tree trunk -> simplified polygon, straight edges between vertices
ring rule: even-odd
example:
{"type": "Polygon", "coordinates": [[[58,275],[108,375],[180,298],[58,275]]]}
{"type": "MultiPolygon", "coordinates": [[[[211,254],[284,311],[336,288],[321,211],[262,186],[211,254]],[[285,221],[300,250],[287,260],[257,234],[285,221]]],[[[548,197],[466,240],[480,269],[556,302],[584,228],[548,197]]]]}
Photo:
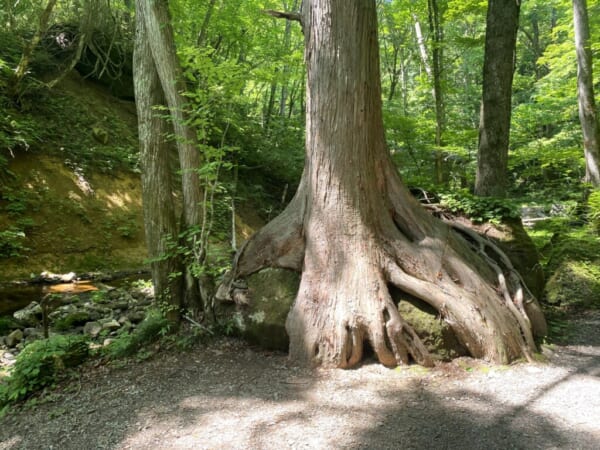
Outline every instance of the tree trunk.
{"type": "MultiPolygon", "coordinates": [[[[181,93],[185,90],[185,86],[181,67],[176,52],[168,5],[165,0],[150,0],[146,1],[138,0],[137,5],[137,13],[143,17],[150,48],[154,62],[169,109],[175,131],[182,181],[183,213],[183,224],[185,229],[193,234],[184,245],[196,245],[193,236],[197,234],[201,223],[203,198],[198,173],[201,163],[196,132],[188,125],[187,116],[185,112],[185,100],[181,93]]],[[[200,287],[188,268],[185,278],[184,305],[196,309],[202,309],[207,299],[200,299],[200,287]]]]}
{"type": "Polygon", "coordinates": [[[443,72],[443,33],[442,20],[439,6],[437,0],[428,0],[428,7],[430,31],[433,39],[432,48],[432,72],[433,94],[435,105],[436,127],[435,143],[436,147],[435,158],[435,181],[439,184],[446,182],[447,178],[444,168],[442,148],[444,144],[443,141],[443,135],[445,127],[445,106],[443,96],[443,84],[442,80],[443,72]]]}
{"type": "Polygon", "coordinates": [[[590,34],[586,0],[573,0],[575,42],[578,66],[577,74],[579,114],[583,135],[584,152],[586,164],[586,181],[596,187],[600,187],[600,130],[594,96],[592,61],[592,54],[590,46],[590,34]]]}
{"type": "MultiPolygon", "coordinates": [[[[408,364],[410,357],[423,365],[431,365],[433,360],[411,327],[400,315],[388,288],[393,286],[432,305],[452,327],[457,337],[473,356],[504,363],[531,353],[535,347],[531,327],[515,277],[506,278],[469,247],[463,233],[436,219],[426,212],[403,185],[386,148],[383,128],[375,0],[307,0],[302,8],[307,70],[306,151],[305,169],[296,195],[284,211],[249,240],[238,252],[231,275],[221,291],[227,291],[234,299],[242,297],[237,280],[268,266],[294,269],[302,272],[298,295],[285,324],[290,338],[290,358],[305,363],[350,367],[359,363],[368,344],[384,365],[408,364]]],[[[481,242],[467,233],[466,237],[480,248],[481,242]]]]}
{"type": "Polygon", "coordinates": [[[152,108],[166,104],[150,48],[142,14],[136,14],[136,35],[134,53],[134,81],[142,173],[142,197],[144,209],[145,233],[149,257],[151,261],[152,277],[156,297],[172,306],[168,313],[168,318],[174,322],[178,321],[183,286],[181,277],[172,277],[172,273],[180,273],[183,269],[181,258],[177,255],[172,255],[168,247],[169,239],[176,239],[178,231],[175,209],[175,200],[172,194],[172,174],[170,160],[170,148],[164,137],[167,131],[167,122],[152,108]]]}
{"type": "Polygon", "coordinates": [[[483,89],[480,118],[478,160],[475,190],[476,195],[501,197],[505,195],[507,184],[507,174],[511,108],[512,84],[515,62],[516,39],[519,21],[520,2],[513,0],[489,0],[488,5],[483,76],[483,89]]]}
{"type": "Polygon", "coordinates": [[[39,17],[38,26],[30,42],[28,42],[24,49],[19,62],[10,81],[10,94],[15,98],[19,96],[20,92],[20,84],[22,80],[27,72],[32,54],[39,43],[48,26],[49,19],[58,0],[49,0],[44,10],[39,17]]]}

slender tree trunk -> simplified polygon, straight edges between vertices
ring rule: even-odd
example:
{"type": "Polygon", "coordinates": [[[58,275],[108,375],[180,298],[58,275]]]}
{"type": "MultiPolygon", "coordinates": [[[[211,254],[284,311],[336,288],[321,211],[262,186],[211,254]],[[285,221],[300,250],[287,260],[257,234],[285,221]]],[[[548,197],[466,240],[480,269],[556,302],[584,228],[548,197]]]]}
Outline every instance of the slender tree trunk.
{"type": "Polygon", "coordinates": [[[417,39],[417,43],[419,50],[423,66],[429,79],[433,79],[433,74],[429,60],[428,53],[426,45],[426,41],[423,35],[420,23],[416,14],[413,14],[415,33],[417,39]]]}
{"type": "MultiPolygon", "coordinates": [[[[185,89],[182,71],[176,52],[169,10],[166,0],[137,0],[138,14],[142,15],[152,54],[173,123],[175,133],[181,171],[183,206],[183,224],[185,229],[191,231],[193,236],[200,231],[202,204],[203,197],[198,173],[201,163],[196,132],[189,126],[185,109],[186,103],[182,93],[185,89]]],[[[195,309],[203,308],[199,285],[188,269],[185,275],[185,285],[184,304],[195,309]]],[[[196,239],[192,239],[184,245],[194,245],[196,239]]]]}
{"type": "Polygon", "coordinates": [[[178,322],[183,290],[182,278],[171,276],[184,270],[180,256],[174,255],[169,247],[169,240],[174,241],[179,236],[175,210],[175,200],[172,194],[173,185],[169,146],[165,139],[165,135],[168,130],[167,123],[154,108],[166,104],[157,70],[150,49],[149,41],[142,14],[136,15],[137,26],[134,53],[134,83],[138,121],[138,128],[142,174],[142,194],[146,240],[149,257],[151,261],[152,277],[156,298],[172,306],[168,312],[168,318],[174,322],[178,322]]]}
{"type": "Polygon", "coordinates": [[[437,183],[441,184],[447,181],[444,168],[442,147],[444,146],[443,139],[443,135],[445,127],[445,108],[443,94],[443,33],[442,20],[439,7],[437,0],[428,0],[428,6],[430,30],[432,37],[432,74],[433,94],[435,105],[436,128],[435,143],[437,148],[435,154],[435,178],[437,183]]]}
{"type": "Polygon", "coordinates": [[[18,97],[20,90],[20,84],[22,80],[27,72],[32,54],[39,43],[48,26],[49,20],[53,10],[58,0],[49,0],[44,10],[39,18],[38,25],[33,37],[30,42],[28,42],[24,49],[20,60],[11,79],[10,88],[11,93],[14,97],[18,97]]]}
{"type": "Polygon", "coordinates": [[[579,115],[582,129],[584,150],[586,165],[586,175],[585,180],[595,187],[600,187],[600,130],[594,96],[592,52],[590,45],[590,34],[586,0],[573,0],[575,42],[578,66],[577,76],[579,115]]]}
{"type": "Polygon", "coordinates": [[[522,288],[513,275],[506,275],[484,253],[482,240],[457,226],[452,227],[434,218],[423,209],[402,183],[386,147],[383,126],[377,33],[376,5],[374,0],[306,0],[302,10],[307,70],[306,137],[305,169],[296,194],[286,209],[249,240],[237,254],[232,271],[219,291],[236,299],[240,293],[236,280],[270,266],[287,268],[303,272],[298,294],[286,323],[290,341],[290,358],[304,363],[350,367],[360,362],[367,342],[382,363],[387,365],[406,364],[410,356],[423,365],[432,365],[432,359],[421,341],[397,310],[397,298],[392,298],[388,286],[393,285],[406,295],[418,297],[436,308],[442,318],[452,325],[455,334],[472,355],[498,362],[506,362],[531,353],[535,346],[531,332],[544,322],[535,301],[525,302],[522,288]],[[465,236],[478,250],[473,252],[461,235],[465,236]]]}
{"type": "Polygon", "coordinates": [[[197,41],[197,45],[199,48],[203,47],[206,41],[207,34],[209,25],[216,2],[216,0],[210,0],[207,9],[205,16],[198,34],[197,41]]]}
{"type": "MultiPolygon", "coordinates": [[[[288,87],[290,68],[289,64],[285,63],[283,69],[283,83],[281,89],[281,95],[279,109],[279,117],[285,117],[286,112],[286,108],[288,97],[288,87]]],[[[286,21],[285,27],[284,36],[283,48],[286,53],[290,51],[292,25],[291,21],[286,21]]],[[[291,5],[291,11],[295,12],[298,6],[298,0],[294,0],[291,5]]],[[[287,2],[284,0],[283,6],[286,11],[288,9],[287,2]]]]}
{"type": "Polygon", "coordinates": [[[510,0],[490,0],[488,4],[483,75],[483,90],[480,117],[478,161],[475,190],[476,195],[502,197],[506,194],[512,89],[512,85],[516,54],[516,40],[519,21],[520,1],[510,0]]]}

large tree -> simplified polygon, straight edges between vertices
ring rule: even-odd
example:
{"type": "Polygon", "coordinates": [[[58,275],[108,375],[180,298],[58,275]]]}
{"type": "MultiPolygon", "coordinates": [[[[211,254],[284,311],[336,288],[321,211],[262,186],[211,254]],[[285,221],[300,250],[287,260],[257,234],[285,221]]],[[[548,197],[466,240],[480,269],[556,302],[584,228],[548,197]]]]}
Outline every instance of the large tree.
{"type": "Polygon", "coordinates": [[[476,195],[504,197],[506,190],[511,110],[512,84],[515,64],[516,41],[519,22],[520,0],[489,0],[488,4],[483,75],[482,99],[480,117],[478,160],[475,189],[476,195]]]}
{"type": "Polygon", "coordinates": [[[596,187],[600,187],[600,126],[594,98],[592,54],[590,43],[590,32],[586,0],[573,0],[573,6],[575,42],[577,57],[577,75],[579,116],[583,134],[584,152],[586,164],[586,181],[596,187]]]}
{"type": "Polygon", "coordinates": [[[290,357],[304,363],[351,367],[361,360],[367,341],[383,365],[407,364],[410,355],[421,364],[432,365],[432,358],[409,324],[400,316],[395,299],[389,292],[392,285],[404,294],[422,299],[438,310],[441,317],[451,325],[457,337],[474,356],[504,363],[529,354],[535,349],[531,330],[544,324],[535,300],[527,297],[513,272],[505,276],[486,255],[471,248],[468,241],[483,249],[484,242],[475,234],[449,225],[433,217],[413,198],[402,182],[386,148],[383,126],[375,0],[306,0],[300,17],[305,35],[305,59],[307,67],[306,142],[305,169],[297,192],[286,209],[250,239],[239,251],[230,277],[223,287],[234,298],[243,296],[238,280],[269,266],[292,269],[302,273],[299,291],[286,323],[290,341],[290,357]]]}

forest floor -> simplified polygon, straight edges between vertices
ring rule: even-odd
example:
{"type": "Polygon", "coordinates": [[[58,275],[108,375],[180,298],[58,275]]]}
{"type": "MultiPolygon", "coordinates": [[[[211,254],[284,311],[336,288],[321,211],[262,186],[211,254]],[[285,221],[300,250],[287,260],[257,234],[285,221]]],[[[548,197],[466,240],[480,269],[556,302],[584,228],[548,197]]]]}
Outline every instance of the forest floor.
{"type": "Polygon", "coordinates": [[[183,353],[161,351],[151,359],[140,362],[131,360],[119,368],[102,366],[85,370],[79,379],[63,386],[34,407],[25,405],[0,420],[0,449],[374,449],[490,449],[597,449],[600,445],[600,311],[591,311],[573,318],[573,327],[566,344],[545,346],[546,362],[493,366],[466,357],[427,370],[416,366],[392,370],[371,361],[354,370],[308,370],[292,366],[284,354],[256,350],[236,340],[226,339],[183,353]]]}

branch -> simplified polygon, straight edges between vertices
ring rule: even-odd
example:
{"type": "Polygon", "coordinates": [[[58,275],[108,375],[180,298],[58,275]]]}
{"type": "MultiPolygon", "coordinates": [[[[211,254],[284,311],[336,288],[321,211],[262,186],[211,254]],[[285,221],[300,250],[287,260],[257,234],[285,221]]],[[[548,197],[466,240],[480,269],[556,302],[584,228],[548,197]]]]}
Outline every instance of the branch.
{"type": "Polygon", "coordinates": [[[300,13],[290,12],[286,12],[271,10],[263,10],[262,13],[270,15],[276,18],[281,18],[286,19],[292,21],[297,21],[301,23],[302,22],[300,13]]]}

